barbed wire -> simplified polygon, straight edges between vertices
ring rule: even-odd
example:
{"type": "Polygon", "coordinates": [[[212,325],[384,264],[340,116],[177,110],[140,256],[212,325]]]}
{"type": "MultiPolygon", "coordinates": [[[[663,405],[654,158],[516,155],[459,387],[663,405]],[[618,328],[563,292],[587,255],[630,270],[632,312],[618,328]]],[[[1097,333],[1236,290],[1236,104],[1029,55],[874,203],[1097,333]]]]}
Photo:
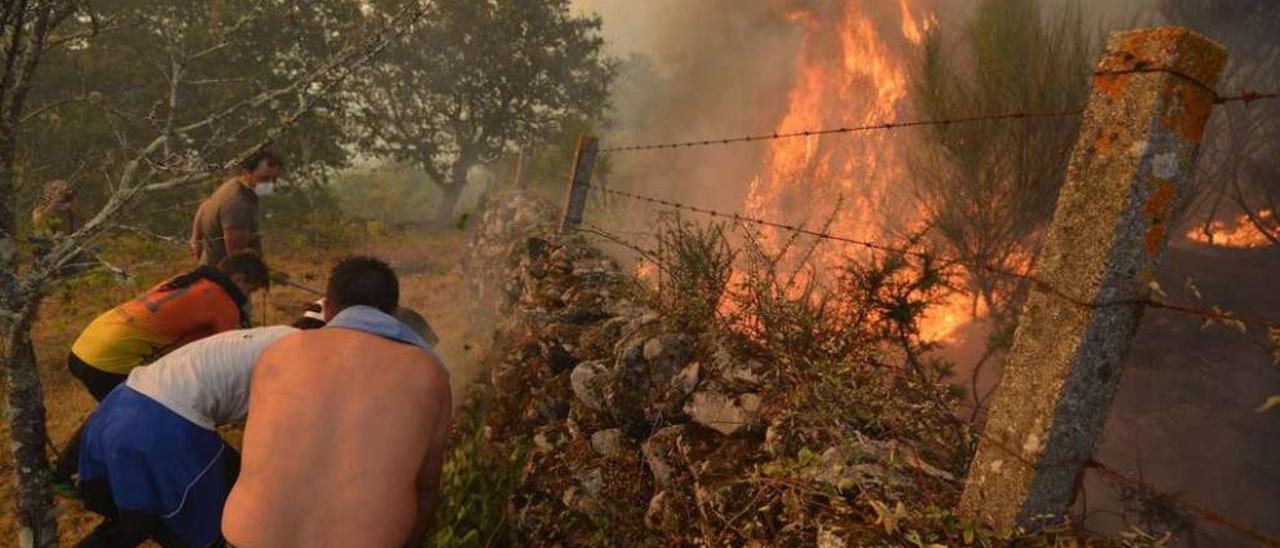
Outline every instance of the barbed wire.
{"type": "Polygon", "coordinates": [[[1115,306],[1145,306],[1197,317],[1206,321],[1214,321],[1231,326],[1240,325],[1257,327],[1266,330],[1280,329],[1280,323],[1266,318],[1236,314],[1217,308],[1202,308],[1147,298],[1096,302],[1085,300],[1070,294],[1024,271],[1017,271],[971,259],[952,257],[814,230],[801,226],[782,223],[736,213],[731,213],[595,185],[587,184],[587,188],[641,202],[704,215],[717,219],[774,228],[821,239],[854,245],[872,250],[936,262],[944,266],[959,265],[997,275],[1019,279],[1031,284],[1034,288],[1080,307],[1091,309],[1115,306]]]}
{"type": "MultiPolygon", "coordinates": [[[[1069,110],[1027,111],[927,120],[889,121],[863,125],[784,132],[752,134],[741,137],[734,137],[641,144],[600,148],[598,153],[609,153],[675,149],[748,143],[754,142],[830,135],[934,126],[945,126],[979,122],[1039,118],[1055,118],[1077,116],[1084,112],[1083,107],[1069,110]]],[[[1263,92],[1245,91],[1237,94],[1225,96],[1215,93],[1214,104],[1219,105],[1242,102],[1247,105],[1259,101],[1280,98],[1280,92],[1263,92]]]]}
{"type": "MultiPolygon", "coordinates": [[[[1084,464],[1084,470],[1092,469],[1096,470],[1106,477],[1139,490],[1160,500],[1166,501],[1206,521],[1224,526],[1243,536],[1259,541],[1268,546],[1280,546],[1280,538],[1272,536],[1228,518],[1219,512],[1208,509],[1182,496],[1154,486],[1149,483],[1130,476],[1091,457],[1084,464]]],[[[974,435],[999,451],[1032,470],[1044,465],[1038,466],[1025,456],[1024,452],[1014,448],[1008,444],[990,435],[984,430],[974,430],[974,435]]],[[[959,427],[968,428],[974,426],[953,414],[944,416],[959,427]]]]}
{"type": "Polygon", "coordinates": [[[1263,93],[1257,92],[1247,91],[1236,95],[1230,96],[1220,96],[1215,99],[1215,104],[1219,105],[1237,102],[1242,102],[1247,105],[1257,101],[1275,99],[1280,98],[1280,92],[1263,93]]]}
{"type": "Polygon", "coordinates": [[[891,121],[855,126],[749,135],[740,137],[682,141],[668,143],[646,144],[601,148],[598,153],[608,153],[687,148],[717,145],[725,145],[784,139],[820,136],[861,132],[881,131],[919,127],[956,125],[976,122],[1040,118],[1055,118],[1075,116],[1082,114],[1084,109],[1072,109],[1053,111],[1028,111],[931,120],[891,121]]]}
{"type": "MultiPolygon", "coordinates": [[[[1206,508],[1186,498],[1132,477],[1095,459],[1091,459],[1084,463],[1084,468],[1097,470],[1107,477],[1142,491],[1155,498],[1172,504],[1206,521],[1224,526],[1241,535],[1271,546],[1280,546],[1280,539],[1244,525],[1227,517],[1220,513],[1206,508]]],[[[652,262],[660,269],[667,271],[668,267],[662,261],[659,253],[618,236],[612,232],[584,221],[582,226],[577,229],[582,232],[600,237],[616,244],[633,250],[652,262]]],[[[999,451],[1026,466],[1032,468],[1038,467],[1036,463],[1026,457],[1023,453],[984,431],[974,429],[972,424],[955,415],[945,415],[955,426],[969,430],[978,438],[986,442],[999,451]]],[[[905,371],[909,368],[889,366],[890,369],[905,371]]],[[[748,219],[738,215],[739,221],[748,219]]]]}
{"type": "Polygon", "coordinates": [[[653,250],[644,247],[619,236],[610,231],[604,229],[590,224],[584,221],[577,229],[581,232],[597,236],[615,244],[631,250],[639,254],[642,258],[651,262],[658,268],[666,272],[670,271],[667,265],[662,261],[661,254],[653,250]]]}
{"type": "Polygon", "coordinates": [[[1183,497],[1151,485],[1139,479],[1118,471],[1093,459],[1086,463],[1086,469],[1095,469],[1102,475],[1114,481],[1128,485],[1152,495],[1159,499],[1168,501],[1206,521],[1224,526],[1241,535],[1270,546],[1280,546],[1280,537],[1272,536],[1242,524],[1224,516],[1220,513],[1203,507],[1183,497]]]}

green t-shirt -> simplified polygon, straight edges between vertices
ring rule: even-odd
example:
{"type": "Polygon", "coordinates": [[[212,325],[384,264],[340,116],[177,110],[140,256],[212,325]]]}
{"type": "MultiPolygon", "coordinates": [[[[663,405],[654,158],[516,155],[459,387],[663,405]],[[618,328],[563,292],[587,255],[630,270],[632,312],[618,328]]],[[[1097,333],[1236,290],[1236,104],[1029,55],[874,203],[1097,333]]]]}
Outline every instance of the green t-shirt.
{"type": "Polygon", "coordinates": [[[223,234],[224,229],[244,229],[250,232],[250,248],[261,255],[262,249],[260,237],[258,213],[258,198],[254,191],[243,185],[236,178],[222,184],[198,209],[193,222],[192,239],[193,243],[199,251],[199,264],[209,266],[216,266],[228,255],[223,234]]]}

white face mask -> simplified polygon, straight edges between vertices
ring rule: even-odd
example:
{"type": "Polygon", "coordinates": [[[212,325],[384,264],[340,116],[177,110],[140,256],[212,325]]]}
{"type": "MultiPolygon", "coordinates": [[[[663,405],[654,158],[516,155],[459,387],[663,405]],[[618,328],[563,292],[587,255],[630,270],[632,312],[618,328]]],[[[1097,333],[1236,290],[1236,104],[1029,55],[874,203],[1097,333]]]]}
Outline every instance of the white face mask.
{"type": "Polygon", "coordinates": [[[265,181],[257,184],[254,189],[255,193],[259,196],[272,196],[275,192],[275,182],[265,181]]]}

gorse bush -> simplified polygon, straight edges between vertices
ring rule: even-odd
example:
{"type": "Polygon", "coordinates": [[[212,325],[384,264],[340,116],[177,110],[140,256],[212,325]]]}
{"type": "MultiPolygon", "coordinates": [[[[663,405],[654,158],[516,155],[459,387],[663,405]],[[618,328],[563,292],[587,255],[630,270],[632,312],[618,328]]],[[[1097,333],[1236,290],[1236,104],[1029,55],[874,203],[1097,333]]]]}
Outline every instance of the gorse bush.
{"type": "Polygon", "coordinates": [[[705,227],[685,220],[676,214],[662,217],[656,236],[657,246],[658,290],[655,295],[658,306],[667,313],[670,319],[682,327],[690,329],[703,329],[714,321],[728,289],[737,253],[730,245],[726,237],[726,224],[712,224],[705,227]]]}
{"type": "Polygon", "coordinates": [[[452,445],[442,471],[441,500],[435,515],[436,524],[426,546],[439,547],[478,548],[504,544],[507,500],[521,465],[522,455],[505,453],[485,440],[485,415],[489,410],[491,394],[477,390],[472,392],[456,423],[452,445]]]}
{"type": "MultiPolygon", "coordinates": [[[[899,253],[871,253],[832,260],[825,241],[796,236],[776,240],[742,225],[693,223],[671,215],[655,223],[655,246],[633,246],[655,265],[638,281],[581,236],[522,231],[489,263],[471,265],[481,271],[500,269],[507,306],[483,393],[488,409],[469,411],[446,472],[445,499],[435,540],[446,545],[727,546],[747,545],[980,546],[1079,544],[1084,533],[1070,523],[1052,524],[1032,534],[994,530],[954,512],[978,435],[957,415],[959,392],[948,383],[948,365],[933,357],[934,346],[921,336],[921,322],[932,304],[951,293],[951,265],[934,262],[923,238],[907,237],[893,244],[899,253]]],[[[1145,536],[1133,545],[1153,543],[1145,536]]]]}

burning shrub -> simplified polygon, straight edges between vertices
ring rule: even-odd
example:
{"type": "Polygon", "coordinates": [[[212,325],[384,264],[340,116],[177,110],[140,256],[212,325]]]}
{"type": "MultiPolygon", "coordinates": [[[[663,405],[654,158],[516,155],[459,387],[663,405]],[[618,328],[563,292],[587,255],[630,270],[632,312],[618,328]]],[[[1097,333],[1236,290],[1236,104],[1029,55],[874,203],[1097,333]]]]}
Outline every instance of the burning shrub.
{"type": "MultiPolygon", "coordinates": [[[[948,290],[942,268],[915,251],[845,261],[829,284],[820,284],[809,258],[815,247],[788,242],[785,253],[769,253],[754,237],[735,248],[725,224],[702,229],[674,218],[663,223],[660,248],[651,258],[663,264],[652,288],[638,284],[579,236],[538,235],[512,247],[502,262],[507,280],[508,316],[493,357],[491,406],[481,422],[470,422],[463,452],[455,451],[445,482],[453,502],[441,517],[457,533],[496,527],[470,536],[515,545],[860,545],[1003,544],[1014,535],[983,529],[951,513],[974,445],[969,428],[951,414],[957,396],[941,379],[943,367],[925,358],[931,346],[920,338],[919,319],[930,303],[948,290]],[[483,466],[506,466],[512,454],[525,457],[510,483],[475,479],[483,466]],[[503,501],[502,516],[494,524],[495,501],[503,501]]],[[[1039,542],[1074,535],[1068,527],[1040,533],[1039,542]]]]}

